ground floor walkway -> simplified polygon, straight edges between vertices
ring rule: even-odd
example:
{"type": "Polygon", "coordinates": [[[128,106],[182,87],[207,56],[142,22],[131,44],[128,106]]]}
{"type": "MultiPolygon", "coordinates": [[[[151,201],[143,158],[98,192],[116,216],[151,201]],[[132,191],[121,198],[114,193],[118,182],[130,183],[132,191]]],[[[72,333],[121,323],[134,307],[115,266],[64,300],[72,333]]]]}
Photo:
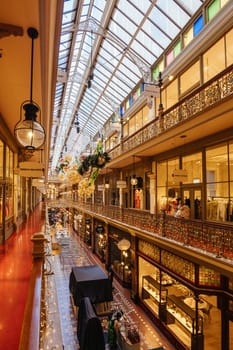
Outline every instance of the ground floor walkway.
{"type": "MultiPolygon", "coordinates": [[[[73,266],[83,266],[97,264],[105,269],[104,265],[100,261],[91,251],[89,247],[84,244],[76,233],[71,228],[67,228],[67,236],[60,236],[56,241],[61,245],[61,250],[50,252],[53,254],[47,256],[46,265],[48,272],[46,279],[46,312],[48,316],[45,328],[43,349],[57,349],[74,350],[78,349],[77,330],[77,311],[73,303],[69,288],[69,277],[73,266]],[[60,317],[60,329],[58,328],[57,321],[60,317]]],[[[174,348],[154,325],[140,307],[134,304],[130,297],[130,291],[120,285],[118,281],[114,280],[113,285],[113,300],[110,305],[114,309],[120,308],[129,321],[131,325],[135,325],[139,332],[140,336],[140,350],[159,349],[173,350],[174,348]]],[[[53,232],[50,239],[54,240],[53,232]]]]}
{"type": "MultiPolygon", "coordinates": [[[[82,266],[90,264],[98,264],[104,269],[103,265],[84,243],[80,241],[78,235],[73,232],[72,228],[68,228],[68,237],[64,237],[61,243],[61,251],[57,254],[51,251],[48,243],[45,265],[45,317],[43,327],[42,345],[40,350],[54,349],[67,350],[78,350],[77,329],[77,314],[70,295],[69,286],[69,277],[72,266],[82,266]]],[[[9,350],[18,350],[21,330],[27,297],[32,265],[32,244],[31,239],[33,234],[44,229],[44,215],[42,215],[42,207],[40,204],[28,218],[27,222],[16,232],[11,237],[6,243],[0,246],[0,337],[0,349],[9,350]]],[[[141,310],[138,306],[134,304],[130,298],[129,290],[122,287],[118,282],[114,280],[114,299],[112,303],[113,307],[120,305],[130,322],[136,326],[139,330],[141,339],[140,350],[146,350],[160,348],[168,350],[174,349],[166,339],[141,310]]],[[[48,238],[51,238],[49,233],[48,238]]]]}

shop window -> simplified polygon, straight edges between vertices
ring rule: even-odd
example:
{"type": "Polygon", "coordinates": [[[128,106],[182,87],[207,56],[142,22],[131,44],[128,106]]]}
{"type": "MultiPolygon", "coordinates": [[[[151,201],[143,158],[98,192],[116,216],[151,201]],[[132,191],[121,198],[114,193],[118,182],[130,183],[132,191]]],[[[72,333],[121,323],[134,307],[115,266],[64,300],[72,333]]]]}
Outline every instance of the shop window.
{"type": "MultiPolygon", "coordinates": [[[[229,160],[230,176],[230,181],[233,181],[233,143],[232,141],[229,145],[229,160]]],[[[233,196],[233,193],[232,194],[233,196]]]]}
{"type": "Polygon", "coordinates": [[[143,126],[150,122],[152,119],[153,114],[150,114],[148,106],[146,105],[147,106],[143,107],[142,112],[142,122],[143,124],[142,123],[143,126]]]}
{"type": "MultiPolygon", "coordinates": [[[[162,101],[161,101],[163,105],[163,108],[165,109],[169,108],[167,106],[167,97],[166,99],[167,94],[167,90],[165,89],[163,89],[162,92],[162,101]]],[[[159,106],[160,102],[160,97],[157,97],[156,100],[156,105],[159,106]]]]}
{"type": "Polygon", "coordinates": [[[142,128],[144,126],[149,122],[150,122],[151,119],[148,106],[147,105],[141,109],[134,115],[128,120],[125,123],[123,127],[123,133],[124,137],[131,135],[142,128]]]}
{"type": "Polygon", "coordinates": [[[231,191],[232,185],[229,181],[229,169],[231,170],[231,164],[229,168],[228,153],[227,144],[223,144],[206,150],[206,175],[207,207],[207,219],[211,220],[224,221],[232,221],[232,200],[231,202],[230,197],[229,188],[231,191]]]}
{"type": "Polygon", "coordinates": [[[199,61],[197,61],[180,76],[180,92],[181,96],[189,92],[193,89],[200,85],[200,65],[199,61]]]}
{"type": "Polygon", "coordinates": [[[128,128],[128,122],[125,122],[123,126],[123,137],[127,137],[129,135],[128,128]]]}
{"type": "Polygon", "coordinates": [[[225,64],[225,51],[224,38],[222,38],[214,45],[207,51],[204,53],[203,58],[203,66],[204,82],[208,81],[220,72],[224,70],[226,65],[225,64]]]}
{"type": "Polygon", "coordinates": [[[233,29],[231,29],[226,35],[226,56],[227,66],[231,66],[229,65],[233,64],[233,44],[232,46],[233,38],[233,29]]]}
{"type": "Polygon", "coordinates": [[[5,174],[6,178],[9,178],[10,166],[10,151],[8,146],[6,146],[5,153],[5,174]]]}
{"type": "Polygon", "coordinates": [[[179,169],[179,158],[175,158],[170,160],[157,163],[157,206],[158,210],[165,210],[167,214],[174,215],[177,209],[177,199],[179,196],[179,185],[174,181],[174,177],[172,176],[174,169],[179,169]]]}
{"type": "Polygon", "coordinates": [[[184,177],[183,181],[183,184],[187,184],[202,183],[202,153],[200,152],[188,156],[182,157],[182,169],[185,169],[187,174],[187,177],[184,177]]]}
{"type": "Polygon", "coordinates": [[[136,124],[135,128],[136,126],[136,131],[141,129],[143,125],[143,115],[142,111],[140,111],[136,114],[135,119],[136,124]]]}
{"type": "MultiPolygon", "coordinates": [[[[172,106],[178,102],[178,87],[177,85],[178,83],[176,78],[172,83],[167,86],[165,90],[166,92],[166,108],[168,108],[172,106]]],[[[164,101],[165,100],[161,101],[164,102],[164,101]]]]}
{"type": "Polygon", "coordinates": [[[162,161],[164,162],[158,162],[157,165],[157,185],[158,187],[163,186],[165,186],[167,177],[167,161],[162,161]]]}
{"type": "Polygon", "coordinates": [[[9,177],[12,181],[13,179],[13,166],[14,162],[13,153],[12,151],[9,151],[9,177]]]}
{"type": "Polygon", "coordinates": [[[5,214],[6,218],[13,216],[13,185],[11,184],[7,184],[6,186],[6,190],[5,207],[5,214]]]}
{"type": "Polygon", "coordinates": [[[136,119],[137,118],[133,117],[129,120],[129,135],[132,135],[136,130],[136,125],[135,121],[136,119]]]}
{"type": "MultiPolygon", "coordinates": [[[[228,172],[228,153],[227,144],[222,144],[224,145],[217,146],[206,150],[206,165],[207,179],[207,183],[211,182],[218,183],[225,181],[228,181],[229,177],[228,172]]],[[[221,195],[221,193],[214,193],[217,195],[221,195]]]]}

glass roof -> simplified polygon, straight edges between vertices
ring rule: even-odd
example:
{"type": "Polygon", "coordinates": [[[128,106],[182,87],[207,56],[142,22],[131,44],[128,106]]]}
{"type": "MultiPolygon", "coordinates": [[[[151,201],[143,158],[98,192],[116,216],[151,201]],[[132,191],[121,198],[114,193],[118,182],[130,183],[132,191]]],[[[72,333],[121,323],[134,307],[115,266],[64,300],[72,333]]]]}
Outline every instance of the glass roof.
{"type": "Polygon", "coordinates": [[[147,81],[151,75],[151,67],[157,60],[195,13],[203,4],[204,0],[191,0],[187,1],[175,0],[64,0],[64,4],[59,52],[57,81],[55,94],[50,153],[50,171],[53,172],[57,165],[59,159],[64,150],[70,154],[79,155],[91,141],[96,134],[100,134],[104,124],[119,107],[137,84],[142,80],[147,81]]]}

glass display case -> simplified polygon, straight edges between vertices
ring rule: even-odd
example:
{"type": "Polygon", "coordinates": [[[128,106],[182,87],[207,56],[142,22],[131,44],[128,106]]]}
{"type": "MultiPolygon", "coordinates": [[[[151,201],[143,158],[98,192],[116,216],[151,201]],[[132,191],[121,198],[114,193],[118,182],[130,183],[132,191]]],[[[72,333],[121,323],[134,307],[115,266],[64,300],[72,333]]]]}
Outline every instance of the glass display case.
{"type": "Polygon", "coordinates": [[[196,316],[196,310],[185,303],[182,297],[179,297],[175,295],[169,295],[167,298],[167,321],[168,327],[177,333],[181,334],[183,331],[184,335],[189,337],[191,350],[197,349],[202,350],[204,346],[203,343],[203,319],[198,312],[196,316]]]}
{"type": "Polygon", "coordinates": [[[162,285],[159,284],[155,279],[148,275],[142,277],[142,298],[144,303],[149,307],[151,311],[157,315],[158,315],[161,320],[165,321],[166,313],[166,309],[167,295],[168,291],[166,287],[162,285]]]}

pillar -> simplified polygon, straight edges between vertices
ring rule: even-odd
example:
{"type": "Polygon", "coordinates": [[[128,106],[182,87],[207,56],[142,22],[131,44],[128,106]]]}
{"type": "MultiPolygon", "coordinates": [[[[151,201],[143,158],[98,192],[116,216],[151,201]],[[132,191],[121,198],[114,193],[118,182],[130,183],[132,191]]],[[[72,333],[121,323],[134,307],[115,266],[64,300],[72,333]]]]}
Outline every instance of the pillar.
{"type": "Polygon", "coordinates": [[[149,174],[148,176],[150,180],[150,212],[151,214],[155,214],[156,202],[156,176],[153,172],[152,174],[149,174]]]}

